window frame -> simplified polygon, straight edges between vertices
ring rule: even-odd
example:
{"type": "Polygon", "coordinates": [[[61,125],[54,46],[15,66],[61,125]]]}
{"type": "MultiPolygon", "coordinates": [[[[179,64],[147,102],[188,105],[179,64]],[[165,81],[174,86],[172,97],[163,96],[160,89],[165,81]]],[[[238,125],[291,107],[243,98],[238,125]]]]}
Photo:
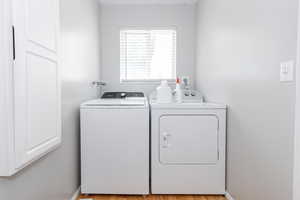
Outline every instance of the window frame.
{"type": "Polygon", "coordinates": [[[120,27],[119,30],[119,78],[120,84],[131,84],[148,85],[157,84],[164,80],[168,81],[169,83],[173,83],[176,81],[176,77],[178,70],[177,68],[178,64],[178,30],[177,26],[149,26],[145,27],[141,26],[128,26],[124,27],[120,27]],[[147,31],[156,30],[171,30],[176,32],[176,41],[175,48],[176,46],[175,67],[175,77],[171,79],[144,79],[126,80],[122,80],[121,77],[121,49],[120,47],[121,41],[120,39],[121,31],[125,31],[127,30],[143,30],[147,31]]]}

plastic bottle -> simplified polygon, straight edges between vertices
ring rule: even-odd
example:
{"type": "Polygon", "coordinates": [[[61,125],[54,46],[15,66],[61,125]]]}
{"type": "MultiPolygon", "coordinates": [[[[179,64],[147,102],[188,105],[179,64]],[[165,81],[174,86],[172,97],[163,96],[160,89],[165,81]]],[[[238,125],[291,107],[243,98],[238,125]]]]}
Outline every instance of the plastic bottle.
{"type": "Polygon", "coordinates": [[[178,77],[176,80],[175,98],[176,102],[178,103],[182,103],[183,99],[183,92],[181,88],[180,80],[178,77]]]}
{"type": "Polygon", "coordinates": [[[170,87],[168,86],[168,82],[164,80],[165,81],[161,81],[161,85],[156,89],[157,91],[157,103],[171,103],[172,101],[172,91],[170,87]]]}

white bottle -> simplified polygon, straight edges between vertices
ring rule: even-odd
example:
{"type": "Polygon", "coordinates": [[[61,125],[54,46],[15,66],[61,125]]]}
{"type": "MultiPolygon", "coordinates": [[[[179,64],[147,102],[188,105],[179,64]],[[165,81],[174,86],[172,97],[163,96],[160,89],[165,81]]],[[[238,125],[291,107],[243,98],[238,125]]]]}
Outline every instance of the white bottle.
{"type": "Polygon", "coordinates": [[[172,91],[170,87],[168,86],[168,82],[164,80],[162,82],[161,80],[161,85],[156,89],[157,91],[157,103],[171,103],[172,101],[172,91]]]}
{"type": "Polygon", "coordinates": [[[178,77],[176,80],[175,98],[176,102],[178,103],[182,103],[183,99],[183,92],[181,88],[180,80],[178,77]]]}

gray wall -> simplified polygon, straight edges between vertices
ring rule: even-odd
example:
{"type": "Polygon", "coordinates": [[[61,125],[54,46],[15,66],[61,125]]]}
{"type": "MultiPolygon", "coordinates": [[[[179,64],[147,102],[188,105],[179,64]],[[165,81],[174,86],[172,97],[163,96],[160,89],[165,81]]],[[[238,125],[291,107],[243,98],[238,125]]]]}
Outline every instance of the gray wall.
{"type": "Polygon", "coordinates": [[[297,12],[297,0],[250,0],[246,1],[236,0],[221,1],[217,0],[200,0],[198,12],[198,27],[197,86],[206,96],[208,100],[229,104],[228,121],[228,169],[227,184],[228,190],[236,200],[292,200],[293,140],[293,129],[295,94],[295,83],[279,83],[280,62],[296,58],[297,12]]]}
{"type": "Polygon", "coordinates": [[[61,0],[62,57],[62,99],[63,129],[63,142],[60,148],[41,159],[11,178],[0,178],[0,199],[23,200],[69,200],[80,184],[79,171],[79,104],[86,99],[94,98],[96,94],[96,90],[90,87],[90,82],[99,78],[100,74],[99,69],[100,64],[99,55],[99,31],[98,27],[99,23],[99,12],[98,5],[96,0],[61,0]]]}
{"type": "Polygon", "coordinates": [[[195,57],[195,33],[196,5],[166,5],[162,4],[156,5],[105,5],[107,4],[101,6],[101,38],[102,54],[102,79],[108,82],[107,90],[138,90],[146,92],[150,92],[159,84],[157,83],[140,84],[124,83],[120,84],[120,33],[120,29],[129,27],[138,28],[157,28],[176,27],[177,31],[177,74],[180,76],[190,76],[193,81],[194,79],[195,57]]]}
{"type": "Polygon", "coordinates": [[[298,5],[298,33],[297,54],[297,58],[296,83],[296,96],[295,121],[295,125],[294,146],[294,172],[294,185],[293,190],[294,200],[296,200],[300,199],[300,189],[299,191],[300,185],[300,135],[300,69],[300,19],[300,12],[299,14],[300,5],[298,5]]]}

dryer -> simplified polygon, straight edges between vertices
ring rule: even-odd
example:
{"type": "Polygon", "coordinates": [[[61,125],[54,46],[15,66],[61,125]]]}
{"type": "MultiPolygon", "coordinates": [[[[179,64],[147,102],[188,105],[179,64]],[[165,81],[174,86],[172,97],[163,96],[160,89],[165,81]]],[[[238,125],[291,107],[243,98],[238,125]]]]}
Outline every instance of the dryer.
{"type": "Polygon", "coordinates": [[[157,104],[153,99],[151,102],[151,180],[151,190],[153,194],[225,194],[225,167],[226,145],[226,106],[217,104],[196,102],[197,103],[183,103],[157,104]]]}

